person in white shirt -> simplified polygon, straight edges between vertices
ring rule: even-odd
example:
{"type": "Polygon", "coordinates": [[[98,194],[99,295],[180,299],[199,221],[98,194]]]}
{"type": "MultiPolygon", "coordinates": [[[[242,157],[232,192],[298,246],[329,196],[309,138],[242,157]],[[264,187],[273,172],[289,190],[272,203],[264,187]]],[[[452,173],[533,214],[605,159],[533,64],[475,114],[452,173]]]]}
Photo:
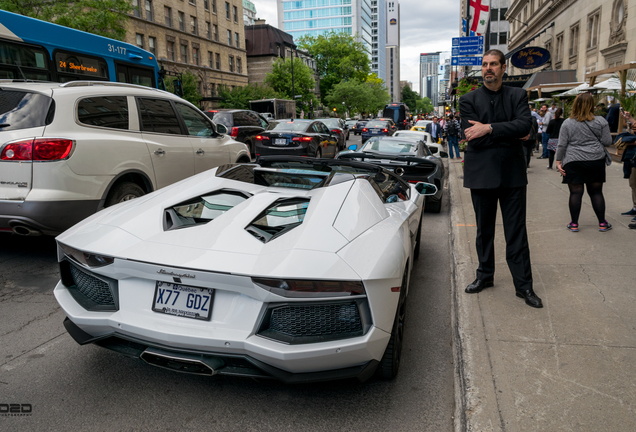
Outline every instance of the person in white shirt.
{"type": "Polygon", "coordinates": [[[542,145],[543,149],[542,151],[542,155],[536,159],[548,159],[549,155],[548,146],[549,134],[547,134],[547,127],[550,122],[553,118],[553,114],[549,110],[547,104],[542,104],[541,110],[542,120],[540,124],[540,131],[542,134],[542,145]]]}

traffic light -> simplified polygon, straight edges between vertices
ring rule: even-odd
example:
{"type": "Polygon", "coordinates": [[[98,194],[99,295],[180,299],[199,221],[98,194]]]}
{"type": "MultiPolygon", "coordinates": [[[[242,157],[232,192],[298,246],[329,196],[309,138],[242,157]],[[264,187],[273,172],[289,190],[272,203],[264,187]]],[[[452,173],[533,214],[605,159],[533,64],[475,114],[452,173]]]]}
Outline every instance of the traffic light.
{"type": "Polygon", "coordinates": [[[337,108],[334,107],[333,110],[335,113],[337,110],[337,108]]]}

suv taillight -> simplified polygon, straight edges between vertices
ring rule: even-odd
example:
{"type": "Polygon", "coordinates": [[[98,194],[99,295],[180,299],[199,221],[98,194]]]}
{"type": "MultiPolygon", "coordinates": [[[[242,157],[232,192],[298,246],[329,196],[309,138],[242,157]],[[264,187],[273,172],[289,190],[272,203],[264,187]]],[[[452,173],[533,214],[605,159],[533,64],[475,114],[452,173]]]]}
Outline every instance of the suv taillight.
{"type": "Polygon", "coordinates": [[[25,161],[29,160],[36,161],[49,161],[62,160],[68,158],[73,147],[73,141],[68,139],[58,138],[35,138],[37,139],[20,141],[7,144],[3,147],[0,156],[0,160],[13,161],[25,161]]]}
{"type": "Polygon", "coordinates": [[[232,138],[236,138],[238,135],[238,127],[232,127],[230,135],[232,138]]]}

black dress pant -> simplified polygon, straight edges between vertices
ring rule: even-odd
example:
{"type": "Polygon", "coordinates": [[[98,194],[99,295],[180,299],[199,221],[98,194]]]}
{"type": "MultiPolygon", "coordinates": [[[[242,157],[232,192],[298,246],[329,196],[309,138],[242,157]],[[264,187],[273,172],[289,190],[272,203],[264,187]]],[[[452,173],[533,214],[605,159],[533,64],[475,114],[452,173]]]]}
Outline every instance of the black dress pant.
{"type": "Polygon", "coordinates": [[[477,231],[476,246],[479,262],[479,266],[477,270],[477,278],[482,280],[492,278],[495,271],[495,262],[494,239],[498,202],[501,208],[506,246],[506,259],[513,278],[514,286],[517,291],[532,289],[533,284],[526,225],[526,201],[527,188],[524,186],[516,188],[471,189],[471,195],[476,218],[477,231]]]}

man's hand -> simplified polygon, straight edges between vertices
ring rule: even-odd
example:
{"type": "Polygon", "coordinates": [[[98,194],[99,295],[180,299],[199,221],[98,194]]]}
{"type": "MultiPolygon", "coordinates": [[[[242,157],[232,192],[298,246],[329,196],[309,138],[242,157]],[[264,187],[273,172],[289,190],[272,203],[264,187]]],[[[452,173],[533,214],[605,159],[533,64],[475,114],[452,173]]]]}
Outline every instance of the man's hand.
{"type": "Polygon", "coordinates": [[[479,138],[486,135],[490,133],[490,126],[487,124],[483,124],[477,121],[469,120],[469,124],[473,125],[465,130],[465,134],[468,141],[479,138]]]}
{"type": "Polygon", "coordinates": [[[521,140],[526,141],[530,138],[530,134],[526,135],[525,137],[521,138],[521,140]]]}

